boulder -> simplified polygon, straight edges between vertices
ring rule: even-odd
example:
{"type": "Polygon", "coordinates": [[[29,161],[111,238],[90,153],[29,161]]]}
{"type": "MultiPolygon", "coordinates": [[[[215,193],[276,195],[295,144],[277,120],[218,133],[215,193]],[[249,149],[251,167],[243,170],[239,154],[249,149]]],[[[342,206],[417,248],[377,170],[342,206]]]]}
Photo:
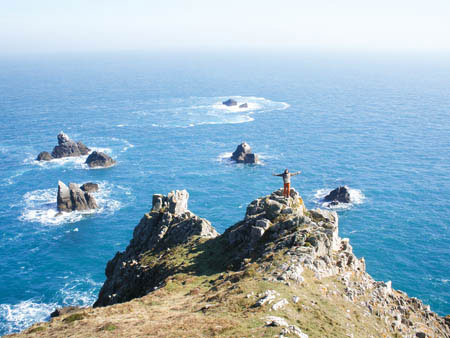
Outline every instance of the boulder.
{"type": "Polygon", "coordinates": [[[86,192],[97,192],[99,188],[99,185],[95,183],[89,182],[87,183],[83,183],[85,184],[81,185],[80,189],[86,192]]]}
{"type": "Polygon", "coordinates": [[[333,202],[331,203],[338,204],[335,202],[346,203],[350,203],[351,201],[350,195],[348,187],[344,186],[341,186],[333,190],[327,195],[324,197],[324,201],[329,202],[333,202]]]}
{"type": "Polygon", "coordinates": [[[116,161],[106,154],[102,152],[93,151],[87,158],[85,163],[91,168],[104,167],[102,168],[110,167],[116,164],[116,161]]]}
{"type": "Polygon", "coordinates": [[[246,103],[242,103],[244,104],[239,105],[239,108],[243,109],[244,108],[248,108],[248,104],[246,103]]]}
{"type": "Polygon", "coordinates": [[[259,159],[257,155],[253,153],[252,153],[250,145],[245,142],[244,142],[237,146],[236,150],[232,153],[231,160],[232,160],[238,163],[252,164],[256,164],[259,163],[259,159]]]}
{"type": "Polygon", "coordinates": [[[81,211],[93,209],[99,208],[98,207],[94,197],[90,192],[84,191],[75,183],[70,183],[68,188],[62,181],[58,181],[58,186],[57,205],[58,211],[62,212],[81,211]]]}
{"type": "Polygon", "coordinates": [[[227,100],[222,102],[224,104],[222,105],[231,106],[237,106],[237,102],[234,100],[230,98],[230,99],[227,100]]]}
{"type": "Polygon", "coordinates": [[[44,151],[40,153],[39,154],[36,159],[38,161],[51,161],[53,158],[53,156],[49,153],[45,151],[44,151]]]}

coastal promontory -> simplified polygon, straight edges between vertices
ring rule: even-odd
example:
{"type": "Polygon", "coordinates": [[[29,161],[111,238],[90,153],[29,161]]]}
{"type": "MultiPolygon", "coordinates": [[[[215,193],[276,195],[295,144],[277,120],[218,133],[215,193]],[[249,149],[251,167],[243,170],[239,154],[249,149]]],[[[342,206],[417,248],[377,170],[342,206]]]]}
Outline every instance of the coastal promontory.
{"type": "Polygon", "coordinates": [[[306,208],[300,195],[292,188],[288,199],[279,190],[258,198],[248,204],[244,217],[220,235],[208,221],[188,209],[188,191],[171,191],[168,195],[153,194],[151,210],[144,215],[134,230],[132,238],[125,250],[117,253],[106,265],[106,280],[93,307],[72,310],[46,322],[37,324],[15,336],[94,337],[105,336],[212,337],[450,337],[450,317],[440,317],[419,300],[393,288],[390,281],[376,281],[367,273],[364,259],[355,257],[349,239],[339,237],[338,214],[333,211],[306,208]]]}

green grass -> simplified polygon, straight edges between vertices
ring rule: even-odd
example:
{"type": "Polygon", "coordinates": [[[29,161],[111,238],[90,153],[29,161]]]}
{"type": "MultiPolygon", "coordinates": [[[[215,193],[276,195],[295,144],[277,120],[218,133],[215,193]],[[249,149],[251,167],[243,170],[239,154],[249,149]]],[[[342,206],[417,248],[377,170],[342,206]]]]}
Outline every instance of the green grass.
{"type": "Polygon", "coordinates": [[[76,321],[81,320],[84,318],[84,314],[80,313],[77,313],[70,315],[62,320],[64,321],[62,322],[69,323],[76,321]]]}
{"type": "Polygon", "coordinates": [[[39,326],[34,328],[33,328],[28,331],[28,333],[34,333],[41,332],[46,330],[46,328],[41,326],[39,326]]]}
{"type": "Polygon", "coordinates": [[[111,323],[108,323],[104,325],[98,330],[101,331],[113,331],[117,329],[117,326],[111,323]]]}

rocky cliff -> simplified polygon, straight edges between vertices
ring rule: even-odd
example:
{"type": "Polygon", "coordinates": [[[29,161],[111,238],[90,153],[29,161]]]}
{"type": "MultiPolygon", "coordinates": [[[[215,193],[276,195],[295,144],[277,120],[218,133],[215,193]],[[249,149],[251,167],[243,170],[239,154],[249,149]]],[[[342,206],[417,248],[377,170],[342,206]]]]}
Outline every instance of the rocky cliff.
{"type": "Polygon", "coordinates": [[[419,300],[391,287],[391,282],[376,282],[365,270],[365,261],[354,256],[349,240],[339,238],[337,213],[318,209],[308,211],[296,190],[291,190],[290,198],[283,198],[281,190],[255,200],[248,205],[244,219],[219,235],[208,221],[195,215],[187,209],[188,193],[184,191],[175,191],[166,196],[154,194],[152,210],[141,219],[126,250],[117,254],[106,266],[106,281],[93,308],[88,308],[52,319],[49,323],[36,324],[22,334],[64,336],[128,336],[201,337],[205,336],[242,337],[264,336],[299,337],[450,337],[450,317],[439,317],[419,300]]]}

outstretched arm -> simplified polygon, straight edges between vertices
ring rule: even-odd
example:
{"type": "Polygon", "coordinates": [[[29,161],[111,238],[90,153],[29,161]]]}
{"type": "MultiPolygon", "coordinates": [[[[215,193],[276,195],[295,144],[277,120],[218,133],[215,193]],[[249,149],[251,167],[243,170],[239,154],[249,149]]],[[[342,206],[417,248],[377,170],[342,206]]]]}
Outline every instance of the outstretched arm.
{"type": "Polygon", "coordinates": [[[274,174],[274,173],[271,175],[276,176],[283,176],[283,174],[274,174]]]}
{"type": "Polygon", "coordinates": [[[301,173],[301,171],[297,171],[299,172],[292,173],[291,176],[293,176],[297,175],[301,173]]]}

